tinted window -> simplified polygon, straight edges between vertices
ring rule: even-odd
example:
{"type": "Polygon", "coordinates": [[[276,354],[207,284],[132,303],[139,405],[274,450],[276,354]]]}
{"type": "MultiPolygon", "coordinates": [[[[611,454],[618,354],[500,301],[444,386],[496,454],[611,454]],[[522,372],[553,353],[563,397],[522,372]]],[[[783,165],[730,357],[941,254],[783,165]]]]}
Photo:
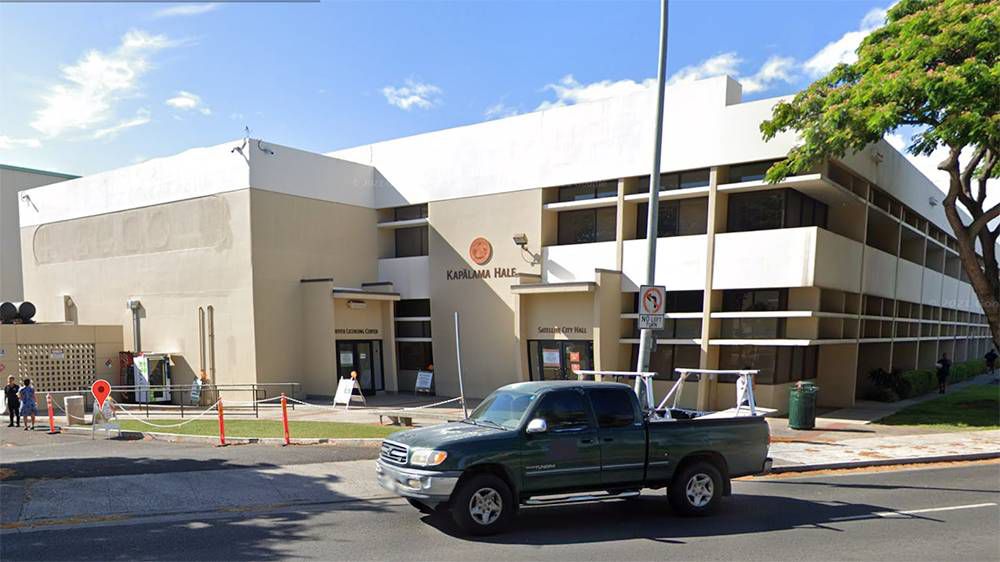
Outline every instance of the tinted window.
{"type": "Polygon", "coordinates": [[[591,400],[597,419],[600,428],[606,428],[627,427],[632,425],[636,419],[634,406],[630,396],[630,391],[624,389],[620,390],[612,389],[596,389],[589,392],[591,400]]]}
{"type": "Polygon", "coordinates": [[[427,317],[431,316],[429,299],[406,299],[395,302],[395,315],[398,317],[427,317]]]}
{"type": "Polygon", "coordinates": [[[604,181],[600,182],[592,182],[567,186],[563,186],[559,188],[559,201],[573,201],[616,196],[618,187],[617,181],[604,181]]]}
{"type": "Polygon", "coordinates": [[[558,245],[585,243],[616,240],[616,208],[611,208],[590,209],[562,212],[558,214],[558,245]]]}
{"type": "Polygon", "coordinates": [[[425,225],[421,227],[406,228],[396,229],[395,234],[396,252],[394,257],[428,256],[428,229],[425,225]]]}
{"type": "Polygon", "coordinates": [[[426,369],[429,365],[433,364],[432,350],[432,346],[431,342],[397,342],[398,362],[399,369],[406,370],[419,370],[426,369]]]}
{"type": "Polygon", "coordinates": [[[728,231],[733,232],[749,231],[781,228],[783,224],[784,204],[782,193],[778,190],[760,192],[735,194],[730,196],[728,207],[728,231]]]}
{"type": "Polygon", "coordinates": [[[428,321],[397,321],[395,325],[396,327],[396,336],[400,338],[408,338],[431,337],[431,323],[428,321]]]}
{"type": "Polygon", "coordinates": [[[412,205],[414,206],[399,207],[394,210],[394,216],[395,220],[409,220],[423,218],[427,218],[427,205],[412,205]]]}
{"type": "MultiPolygon", "coordinates": [[[[691,199],[664,201],[659,204],[658,225],[658,237],[663,237],[705,234],[707,230],[707,220],[708,198],[694,198],[691,199]]],[[[645,238],[648,221],[648,203],[637,204],[636,238],[645,238]]]]}
{"type": "Polygon", "coordinates": [[[533,417],[545,419],[550,430],[571,429],[590,425],[584,398],[581,393],[574,391],[559,391],[545,395],[540,405],[536,411],[533,417]]]}

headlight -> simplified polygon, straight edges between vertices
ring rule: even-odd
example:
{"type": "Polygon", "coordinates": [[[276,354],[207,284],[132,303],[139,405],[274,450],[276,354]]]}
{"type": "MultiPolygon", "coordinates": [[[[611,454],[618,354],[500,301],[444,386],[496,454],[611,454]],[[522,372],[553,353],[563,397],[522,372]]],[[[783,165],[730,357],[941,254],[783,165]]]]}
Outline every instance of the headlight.
{"type": "Polygon", "coordinates": [[[423,448],[419,448],[413,450],[410,460],[410,464],[416,466],[435,466],[439,465],[445,461],[447,457],[447,453],[445,451],[441,451],[423,448]]]}

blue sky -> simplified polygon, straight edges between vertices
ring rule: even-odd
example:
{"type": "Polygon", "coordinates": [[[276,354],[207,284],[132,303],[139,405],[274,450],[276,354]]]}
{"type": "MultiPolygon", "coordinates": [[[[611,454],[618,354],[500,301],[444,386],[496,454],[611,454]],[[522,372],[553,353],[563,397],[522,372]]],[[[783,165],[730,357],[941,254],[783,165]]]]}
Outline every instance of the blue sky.
{"type": "MultiPolygon", "coordinates": [[[[373,2],[173,4],[0,4],[0,163],[79,174],[88,174],[241,137],[246,124],[254,136],[309,150],[324,151],[521,113],[552,105],[583,102],[639,88],[655,75],[659,4],[655,1],[615,2],[466,2],[373,2]]],[[[671,3],[668,73],[674,81],[728,73],[743,80],[746,99],[791,94],[850,53],[866,33],[879,24],[889,1],[675,1],[671,3]]]]}

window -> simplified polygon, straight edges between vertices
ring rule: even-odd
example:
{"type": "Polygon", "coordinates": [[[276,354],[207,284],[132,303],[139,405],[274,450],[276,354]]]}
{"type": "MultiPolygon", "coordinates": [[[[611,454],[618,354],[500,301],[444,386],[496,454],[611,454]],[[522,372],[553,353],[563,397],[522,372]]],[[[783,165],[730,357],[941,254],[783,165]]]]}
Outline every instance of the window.
{"type": "MultiPolygon", "coordinates": [[[[814,346],[721,346],[719,368],[723,370],[757,369],[761,371],[755,378],[755,382],[761,384],[781,384],[800,380],[817,378],[818,347],[814,346]]],[[[721,382],[735,382],[735,376],[720,377],[721,382]]]]}
{"type": "MultiPolygon", "coordinates": [[[[661,174],[660,179],[660,190],[662,191],[700,187],[705,187],[709,185],[710,181],[710,169],[701,169],[661,174]]],[[[639,177],[636,186],[636,192],[648,192],[649,188],[649,175],[639,177]]]]}
{"type": "Polygon", "coordinates": [[[808,226],[827,227],[828,209],[826,205],[792,189],[778,189],[757,192],[732,194],[729,199],[727,231],[736,232],[808,226]]]}
{"type": "Polygon", "coordinates": [[[573,211],[565,211],[558,214],[558,244],[563,245],[607,241],[613,241],[616,237],[616,207],[588,209],[573,211]]]}
{"type": "Polygon", "coordinates": [[[405,299],[395,302],[395,316],[399,318],[404,317],[427,317],[431,316],[429,299],[405,299]]]}
{"type": "Polygon", "coordinates": [[[534,415],[535,418],[541,418],[545,420],[550,431],[555,430],[575,429],[590,426],[589,419],[583,395],[574,389],[566,391],[558,391],[546,394],[534,415]]]}
{"type": "MultiPolygon", "coordinates": [[[[680,313],[701,312],[703,307],[703,291],[697,290],[688,290],[686,291],[667,291],[666,296],[665,310],[669,313],[679,312],[680,313]]],[[[632,294],[632,311],[638,311],[638,292],[632,294]]]]}
{"type": "MultiPolygon", "coordinates": [[[[651,354],[650,359],[650,370],[658,374],[655,380],[659,381],[670,380],[678,380],[674,369],[681,368],[697,369],[700,365],[700,347],[696,345],[668,345],[658,344],[651,354]]],[[[631,364],[637,364],[638,354],[638,345],[632,345],[632,353],[631,364]]],[[[688,380],[693,381],[698,380],[696,376],[691,376],[688,380]]],[[[635,381],[622,381],[630,384],[635,381]]]]}
{"type": "MultiPolygon", "coordinates": [[[[658,228],[658,237],[680,236],[705,234],[707,229],[708,197],[666,201],[659,203],[658,228]]],[[[636,238],[645,238],[648,221],[648,202],[637,205],[636,232],[636,238]]]]}
{"type": "Polygon", "coordinates": [[[784,327],[785,323],[783,318],[724,318],[721,323],[721,337],[732,339],[775,339],[784,337],[784,327]]]}
{"type": "Polygon", "coordinates": [[[395,230],[395,257],[428,256],[428,227],[422,225],[421,227],[403,228],[395,230]]]}
{"type": "Polygon", "coordinates": [[[427,338],[431,337],[431,322],[427,321],[397,321],[395,325],[396,329],[396,337],[401,338],[427,338]]]}
{"type": "Polygon", "coordinates": [[[431,342],[397,342],[398,362],[398,368],[402,370],[422,370],[433,364],[432,346],[431,342]]]}
{"type": "Polygon", "coordinates": [[[632,426],[636,421],[638,413],[628,390],[606,389],[595,389],[588,392],[597,418],[598,426],[602,428],[616,428],[632,426]]]}
{"type": "Polygon", "coordinates": [[[558,188],[558,201],[575,201],[606,197],[613,197],[617,196],[618,188],[618,183],[615,179],[610,181],[593,182],[564,186],[558,188]]]}
{"type": "Polygon", "coordinates": [[[787,306],[787,289],[752,289],[738,290],[725,290],[723,294],[723,311],[730,312],[771,311],[785,310],[787,306]]]}
{"type": "Polygon", "coordinates": [[[729,171],[729,183],[735,183],[753,181],[758,181],[763,179],[767,170],[775,163],[779,160],[764,161],[730,166],[729,171]]]}
{"type": "Polygon", "coordinates": [[[416,205],[394,208],[394,219],[397,221],[418,219],[423,218],[427,218],[428,215],[427,210],[427,204],[416,205]]]}

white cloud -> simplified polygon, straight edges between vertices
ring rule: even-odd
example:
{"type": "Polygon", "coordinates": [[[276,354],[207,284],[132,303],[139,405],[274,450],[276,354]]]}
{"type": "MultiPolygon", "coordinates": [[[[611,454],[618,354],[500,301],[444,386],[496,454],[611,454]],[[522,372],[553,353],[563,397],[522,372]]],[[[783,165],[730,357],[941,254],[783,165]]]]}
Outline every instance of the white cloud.
{"type": "Polygon", "coordinates": [[[581,84],[571,75],[566,75],[557,83],[545,85],[544,90],[554,92],[556,99],[543,101],[535,110],[542,110],[569,105],[594,101],[633,93],[655,86],[655,79],[648,79],[640,83],[628,79],[616,81],[605,80],[588,84],[581,84]]]}
{"type": "Polygon", "coordinates": [[[166,100],[165,104],[171,107],[185,111],[197,110],[204,115],[210,115],[212,110],[203,104],[200,96],[184,90],[178,92],[175,96],[166,100]]]}
{"type": "Polygon", "coordinates": [[[503,101],[500,101],[492,105],[491,105],[484,110],[484,117],[489,120],[509,117],[520,114],[520,112],[517,108],[506,105],[503,101]]]}
{"type": "Polygon", "coordinates": [[[42,145],[39,139],[31,138],[15,138],[4,135],[0,135],[0,150],[8,150],[18,148],[40,148],[42,145]]]}
{"type": "Polygon", "coordinates": [[[183,4],[158,10],[154,13],[154,17],[159,18],[163,17],[190,16],[198,15],[213,11],[221,6],[217,3],[205,3],[201,4],[183,4]]]}
{"type": "Polygon", "coordinates": [[[739,74],[738,70],[738,66],[742,63],[742,59],[733,52],[728,52],[711,57],[698,64],[686,66],[675,73],[668,79],[668,84],[673,84],[694,81],[714,76],[725,75],[737,76],[739,74]]]}
{"type": "Polygon", "coordinates": [[[795,78],[796,61],[792,58],[775,55],[769,58],[754,75],[738,79],[742,85],[744,93],[754,93],[768,90],[775,84],[779,82],[792,83],[795,78]]]}
{"type": "Polygon", "coordinates": [[[148,109],[140,108],[134,117],[129,119],[123,120],[112,126],[96,130],[92,135],[93,139],[112,138],[122,131],[128,129],[147,124],[151,121],[151,115],[148,109]]]}
{"type": "MultiPolygon", "coordinates": [[[[794,79],[796,64],[793,58],[773,56],[766,61],[755,74],[745,77],[740,77],[739,67],[743,61],[735,52],[728,52],[711,57],[697,64],[684,67],[669,77],[666,84],[671,85],[699,80],[721,75],[729,75],[742,82],[744,93],[754,93],[768,90],[779,82],[791,83],[794,79]]],[[[639,82],[629,79],[615,81],[605,80],[583,85],[571,75],[566,75],[557,83],[545,85],[544,90],[554,92],[556,99],[543,101],[535,110],[541,110],[626,95],[655,87],[656,81],[652,77],[639,82]]]]}
{"type": "Polygon", "coordinates": [[[119,101],[135,93],[139,87],[141,77],[152,67],[148,57],[163,49],[176,44],[163,35],[151,35],[141,30],[131,30],[124,35],[119,46],[111,53],[92,50],[83,55],[76,63],[62,68],[63,83],[52,86],[42,97],[43,107],[37,111],[31,126],[48,137],[56,137],[73,130],[90,130],[115,118],[115,107],[119,101]]]}
{"type": "Polygon", "coordinates": [[[421,109],[428,109],[441,103],[442,90],[436,85],[414,81],[407,78],[403,86],[396,87],[390,86],[383,87],[382,92],[389,104],[407,111],[415,107],[421,109]]]}
{"type": "Polygon", "coordinates": [[[845,33],[837,40],[827,44],[808,60],[803,63],[803,67],[810,76],[817,78],[827,73],[840,63],[850,64],[858,60],[855,52],[864,38],[873,31],[884,24],[887,10],[880,8],[874,8],[865,15],[860,24],[859,29],[845,33]]]}

